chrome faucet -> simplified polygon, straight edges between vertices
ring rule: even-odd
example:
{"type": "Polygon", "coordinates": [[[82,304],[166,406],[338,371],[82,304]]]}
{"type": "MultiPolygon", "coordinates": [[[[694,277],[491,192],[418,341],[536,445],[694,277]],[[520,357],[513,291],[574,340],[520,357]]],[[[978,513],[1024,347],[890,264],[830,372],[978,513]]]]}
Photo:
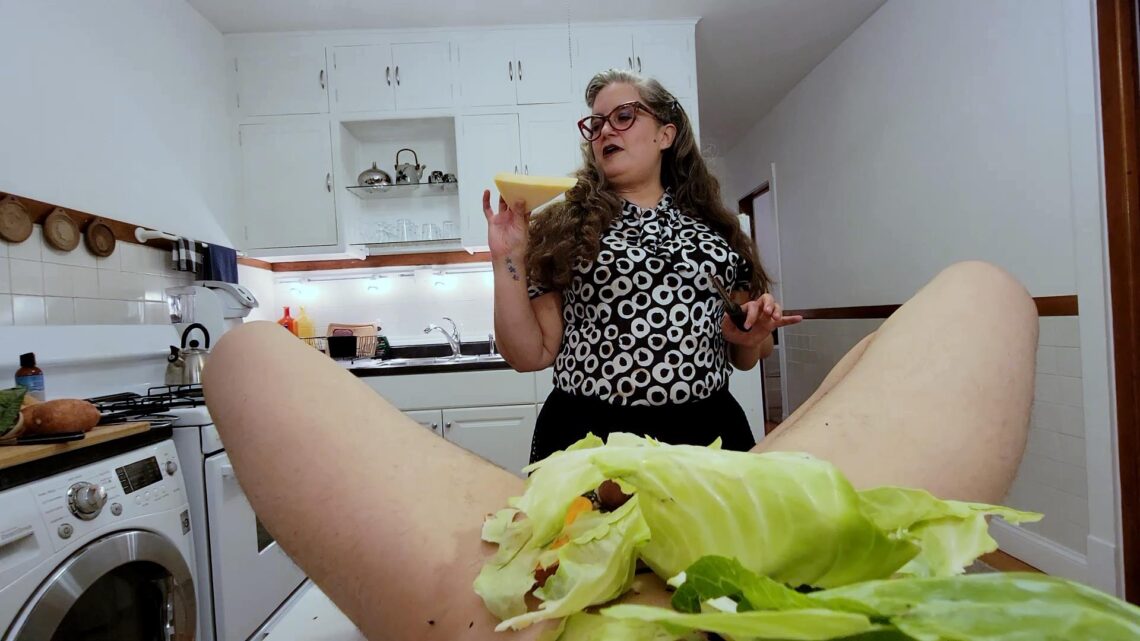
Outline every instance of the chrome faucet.
{"type": "Polygon", "coordinates": [[[454,321],[448,317],[443,317],[443,319],[449,322],[453,331],[450,333],[444,328],[431,323],[423,330],[426,335],[437,330],[443,334],[452,350],[452,357],[459,357],[461,349],[461,340],[459,331],[454,321]]]}

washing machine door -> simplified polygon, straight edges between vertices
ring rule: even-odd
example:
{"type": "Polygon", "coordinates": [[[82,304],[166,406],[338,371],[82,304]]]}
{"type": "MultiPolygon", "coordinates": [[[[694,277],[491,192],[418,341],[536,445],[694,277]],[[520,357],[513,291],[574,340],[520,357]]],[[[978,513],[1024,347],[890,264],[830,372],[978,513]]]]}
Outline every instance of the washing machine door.
{"type": "Polygon", "coordinates": [[[5,637],[4,641],[66,641],[80,639],[87,641],[194,641],[197,621],[194,586],[189,567],[177,548],[167,539],[150,531],[136,530],[114,533],[94,541],[78,551],[49,576],[25,606],[5,637]]]}

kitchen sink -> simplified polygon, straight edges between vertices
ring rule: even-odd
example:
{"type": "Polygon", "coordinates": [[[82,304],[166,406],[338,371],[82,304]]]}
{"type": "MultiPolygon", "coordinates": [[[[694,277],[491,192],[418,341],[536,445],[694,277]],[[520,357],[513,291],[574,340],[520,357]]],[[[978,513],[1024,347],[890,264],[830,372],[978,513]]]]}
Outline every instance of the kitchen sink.
{"type": "Polygon", "coordinates": [[[346,364],[349,368],[358,369],[372,368],[383,369],[398,367],[439,366],[456,365],[474,363],[500,363],[505,361],[500,354],[484,354],[482,355],[468,355],[436,357],[402,358],[360,360],[346,364]]]}

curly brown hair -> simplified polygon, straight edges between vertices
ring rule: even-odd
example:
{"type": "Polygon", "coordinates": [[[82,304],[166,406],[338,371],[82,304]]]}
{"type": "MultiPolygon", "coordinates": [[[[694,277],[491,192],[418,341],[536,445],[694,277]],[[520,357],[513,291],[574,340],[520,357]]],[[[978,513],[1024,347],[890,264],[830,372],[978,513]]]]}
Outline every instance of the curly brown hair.
{"type": "MultiPolygon", "coordinates": [[[[674,143],[662,153],[661,183],[672,192],[674,203],[682,212],[705,223],[727,240],[730,246],[751,266],[750,296],[754,297],[770,290],[771,281],[760,262],[751,240],[741,229],[736,215],[722,204],[719,181],[710,173],[697,145],[688,116],[677,100],[657,80],[640,76],[627,70],[612,69],[595,75],[587,86],[585,100],[590,108],[601,89],[613,83],[626,83],[636,88],[643,102],[662,124],[673,124],[677,129],[674,143]]],[[[591,144],[585,141],[581,147],[584,163],[576,173],[577,184],[566,193],[565,200],[551,205],[531,219],[526,264],[528,278],[534,283],[556,291],[566,288],[571,281],[574,265],[580,260],[590,262],[599,254],[601,235],[620,215],[624,200],[611,190],[593,155],[591,144]]]]}

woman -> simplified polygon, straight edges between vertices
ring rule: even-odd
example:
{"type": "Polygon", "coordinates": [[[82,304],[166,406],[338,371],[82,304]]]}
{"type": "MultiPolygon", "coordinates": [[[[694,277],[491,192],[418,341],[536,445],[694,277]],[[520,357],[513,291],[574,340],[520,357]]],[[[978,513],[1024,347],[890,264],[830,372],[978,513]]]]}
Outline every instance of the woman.
{"type": "Polygon", "coordinates": [[[615,431],[634,431],[668,443],[707,444],[720,437],[725,448],[746,451],[755,444],[744,412],[727,389],[732,368],[748,370],[772,351],[772,331],[801,319],[785,316],[768,291],[770,283],[735,215],[721,204],[718,184],[701,157],[687,117],[677,100],[657,82],[620,69],[596,75],[587,86],[586,101],[594,113],[580,121],[585,162],[565,200],[531,219],[520,203],[510,207],[501,198],[497,214],[490,209],[490,191],[483,193],[495,279],[495,330],[502,356],[518,371],[535,371],[554,365],[554,386],[537,421],[532,444],[532,463],[572,444],[590,432],[603,436],[615,431]],[[740,329],[725,315],[717,284],[732,293],[748,314],[740,329]]]}
{"type": "MultiPolygon", "coordinates": [[[[510,633],[493,633],[496,622],[472,590],[472,582],[494,548],[478,541],[483,518],[522,492],[523,481],[423,429],[354,376],[273,323],[251,323],[227,333],[212,351],[205,373],[206,399],[244,490],[261,521],[296,562],[371,640],[521,641],[537,639],[549,623],[510,633]],[[266,372],[286,372],[289,376],[265,376],[266,372]]],[[[1033,300],[1011,276],[985,263],[965,263],[945,270],[848,354],[827,377],[819,390],[755,450],[805,451],[835,464],[859,488],[894,485],[924,488],[944,498],[998,503],[1009,488],[1024,446],[1033,391],[1038,322],[1033,300]]],[[[663,604],[669,599],[659,584],[646,584],[637,598],[663,604]]]]}

